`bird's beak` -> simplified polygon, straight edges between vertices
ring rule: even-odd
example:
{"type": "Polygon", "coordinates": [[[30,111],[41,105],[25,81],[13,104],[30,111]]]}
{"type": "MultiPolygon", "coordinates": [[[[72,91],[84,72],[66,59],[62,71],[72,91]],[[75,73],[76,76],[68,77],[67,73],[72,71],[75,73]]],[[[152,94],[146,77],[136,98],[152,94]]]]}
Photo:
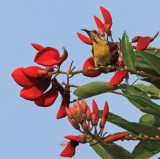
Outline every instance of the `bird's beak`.
{"type": "Polygon", "coordinates": [[[84,31],[88,33],[90,31],[86,29],[82,29],[80,30],[84,31]]]}

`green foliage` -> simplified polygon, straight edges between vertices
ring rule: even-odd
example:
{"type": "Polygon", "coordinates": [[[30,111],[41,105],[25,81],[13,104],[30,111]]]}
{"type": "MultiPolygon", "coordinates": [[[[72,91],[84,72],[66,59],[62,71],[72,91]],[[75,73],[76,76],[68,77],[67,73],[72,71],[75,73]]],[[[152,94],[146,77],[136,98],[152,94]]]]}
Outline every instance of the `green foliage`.
{"type": "Polygon", "coordinates": [[[127,34],[125,30],[124,32],[121,43],[121,48],[123,57],[123,61],[126,66],[130,69],[135,70],[135,64],[136,60],[135,51],[134,53],[133,48],[130,42],[129,41],[128,35],[127,34]]]}
{"type": "MultiPolygon", "coordinates": [[[[160,105],[155,103],[150,99],[160,99],[160,51],[147,50],[143,51],[137,51],[139,50],[134,51],[132,46],[125,31],[121,41],[121,49],[123,57],[123,61],[125,65],[129,69],[134,70],[136,75],[139,76],[139,72],[146,74],[149,74],[149,78],[144,78],[140,81],[146,81],[150,83],[149,87],[143,84],[132,85],[120,84],[116,86],[110,86],[108,82],[93,82],[83,85],[78,88],[73,92],[79,99],[83,99],[87,98],[101,94],[111,92],[117,90],[121,90],[124,97],[127,98],[130,103],[141,111],[148,114],[144,114],[139,120],[139,123],[129,121],[117,115],[110,112],[109,113],[107,121],[118,126],[122,128],[126,131],[131,135],[139,136],[143,136],[148,135],[146,136],[153,137],[160,136],[160,130],[157,128],[160,127],[160,105]]],[[[123,148],[118,145],[112,143],[110,148],[107,146],[110,144],[103,144],[99,143],[93,146],[92,147],[97,154],[104,159],[117,159],[122,158],[133,159],[131,158],[138,159],[147,159],[151,157],[160,151],[160,142],[156,141],[140,141],[135,147],[132,154],[123,148]]],[[[100,110],[99,113],[100,119],[102,116],[102,110],[100,110]]],[[[96,143],[96,140],[93,140],[91,144],[96,143]]],[[[141,74],[140,76],[146,76],[141,74]]]]}
{"type": "Polygon", "coordinates": [[[151,125],[153,125],[155,121],[155,119],[154,115],[149,114],[145,114],[140,118],[139,122],[141,123],[145,123],[151,125]]]}
{"type": "Polygon", "coordinates": [[[151,67],[152,68],[159,74],[160,74],[160,64],[159,66],[160,61],[160,57],[157,56],[153,54],[146,52],[142,51],[138,51],[138,55],[139,53],[151,67]]]}
{"type": "Polygon", "coordinates": [[[157,142],[142,141],[138,143],[132,153],[135,158],[136,159],[147,159],[153,156],[159,152],[160,152],[160,143],[158,142],[157,142]]]}
{"type": "Polygon", "coordinates": [[[118,86],[110,86],[108,82],[100,82],[96,81],[98,82],[92,82],[81,86],[76,89],[76,90],[72,93],[78,97],[78,99],[83,99],[87,98],[101,94],[109,92],[115,90],[119,88],[118,86]]]}
{"type": "MultiPolygon", "coordinates": [[[[120,146],[116,144],[103,144],[103,146],[100,142],[99,144],[97,144],[93,146],[92,147],[97,154],[104,159],[126,159],[124,158],[129,159],[134,159],[133,155],[128,151],[120,146]],[[111,147],[108,146],[111,145],[111,147]]],[[[96,140],[93,140],[91,143],[91,144],[96,143],[96,140]]]]}

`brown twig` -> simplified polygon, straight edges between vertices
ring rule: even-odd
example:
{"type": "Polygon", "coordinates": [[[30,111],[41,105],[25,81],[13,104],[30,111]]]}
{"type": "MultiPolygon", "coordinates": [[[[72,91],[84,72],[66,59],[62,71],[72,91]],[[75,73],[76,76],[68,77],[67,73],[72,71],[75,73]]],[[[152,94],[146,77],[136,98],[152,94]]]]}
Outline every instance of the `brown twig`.
{"type": "Polygon", "coordinates": [[[149,137],[145,135],[146,136],[135,136],[129,135],[120,140],[141,140],[139,141],[143,140],[156,141],[160,141],[160,137],[159,136],[153,137],[149,137]]]}
{"type": "Polygon", "coordinates": [[[111,91],[111,93],[122,95],[125,95],[121,92],[111,91]]]}

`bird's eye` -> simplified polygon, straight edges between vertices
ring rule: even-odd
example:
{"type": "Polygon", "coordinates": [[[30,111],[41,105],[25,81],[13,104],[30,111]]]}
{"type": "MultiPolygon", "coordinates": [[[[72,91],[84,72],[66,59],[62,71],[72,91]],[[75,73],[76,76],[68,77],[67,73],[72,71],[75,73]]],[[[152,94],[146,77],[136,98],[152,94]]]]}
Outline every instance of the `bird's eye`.
{"type": "Polygon", "coordinates": [[[95,34],[98,32],[94,31],[95,34]]]}

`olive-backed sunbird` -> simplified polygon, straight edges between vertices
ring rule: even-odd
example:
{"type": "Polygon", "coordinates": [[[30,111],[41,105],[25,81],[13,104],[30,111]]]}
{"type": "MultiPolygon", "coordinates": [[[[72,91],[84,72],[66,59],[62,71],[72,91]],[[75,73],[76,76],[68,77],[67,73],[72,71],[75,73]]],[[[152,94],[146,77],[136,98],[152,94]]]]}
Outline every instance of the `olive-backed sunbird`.
{"type": "Polygon", "coordinates": [[[104,66],[108,64],[110,64],[111,55],[110,50],[109,44],[108,41],[102,39],[99,34],[96,30],[89,31],[85,29],[81,29],[86,32],[87,32],[88,35],[93,42],[92,51],[92,52],[94,59],[95,65],[97,68],[98,64],[102,66],[104,66]]]}

